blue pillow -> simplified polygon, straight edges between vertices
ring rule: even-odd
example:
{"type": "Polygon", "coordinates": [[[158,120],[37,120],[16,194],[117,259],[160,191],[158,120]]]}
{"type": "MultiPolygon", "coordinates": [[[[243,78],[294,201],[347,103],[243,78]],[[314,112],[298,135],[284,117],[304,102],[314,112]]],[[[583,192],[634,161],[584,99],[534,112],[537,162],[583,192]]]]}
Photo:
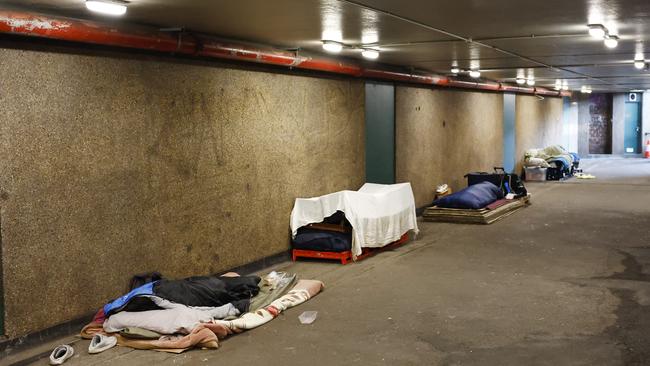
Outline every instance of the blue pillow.
{"type": "Polygon", "coordinates": [[[499,199],[504,197],[500,188],[490,182],[485,181],[468,187],[462,190],[434,201],[433,205],[444,208],[471,209],[480,209],[485,207],[499,199]]]}

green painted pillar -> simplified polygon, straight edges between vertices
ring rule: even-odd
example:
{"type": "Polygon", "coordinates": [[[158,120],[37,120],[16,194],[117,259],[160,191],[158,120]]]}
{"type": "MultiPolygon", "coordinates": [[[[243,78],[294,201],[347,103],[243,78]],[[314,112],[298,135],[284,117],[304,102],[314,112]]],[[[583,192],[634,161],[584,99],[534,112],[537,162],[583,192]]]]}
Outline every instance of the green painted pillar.
{"type": "Polygon", "coordinates": [[[367,82],[365,88],[365,108],[366,158],[366,182],[385,184],[391,184],[395,183],[395,89],[393,84],[385,84],[381,83],[367,82]]]}

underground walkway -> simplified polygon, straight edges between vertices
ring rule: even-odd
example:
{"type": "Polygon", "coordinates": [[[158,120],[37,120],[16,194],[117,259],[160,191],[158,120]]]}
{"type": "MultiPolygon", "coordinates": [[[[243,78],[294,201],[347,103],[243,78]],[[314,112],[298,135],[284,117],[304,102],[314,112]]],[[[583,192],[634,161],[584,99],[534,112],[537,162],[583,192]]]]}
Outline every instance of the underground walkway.
{"type": "MultiPolygon", "coordinates": [[[[65,365],[281,365],[650,365],[650,258],[650,160],[632,159],[599,159],[584,162],[585,171],[598,176],[597,180],[528,184],[533,196],[533,206],[490,226],[472,226],[431,223],[420,223],[421,233],[416,241],[391,252],[386,252],[359,263],[343,266],[334,263],[306,262],[284,265],[285,270],[298,273],[304,278],[322,279],[326,284],[325,291],[305,304],[290,310],[263,327],[226,339],[216,351],[193,350],[180,355],[116,348],[94,356],[87,355],[87,341],[73,340],[77,355],[65,365]],[[318,319],[311,325],[301,325],[297,318],[305,310],[318,310],[318,319]]],[[[46,360],[38,360],[34,364],[45,365],[46,360]]]]}

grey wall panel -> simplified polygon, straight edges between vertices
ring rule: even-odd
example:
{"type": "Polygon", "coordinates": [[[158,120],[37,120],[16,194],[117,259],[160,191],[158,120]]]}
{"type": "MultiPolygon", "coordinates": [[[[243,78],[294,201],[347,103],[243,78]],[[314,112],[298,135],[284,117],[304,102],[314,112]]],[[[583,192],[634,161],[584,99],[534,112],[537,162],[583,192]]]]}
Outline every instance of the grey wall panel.
{"type": "Polygon", "coordinates": [[[395,87],[391,84],[387,84],[367,82],[365,89],[365,126],[366,136],[366,181],[372,183],[387,184],[391,184],[395,183],[395,87]]]}

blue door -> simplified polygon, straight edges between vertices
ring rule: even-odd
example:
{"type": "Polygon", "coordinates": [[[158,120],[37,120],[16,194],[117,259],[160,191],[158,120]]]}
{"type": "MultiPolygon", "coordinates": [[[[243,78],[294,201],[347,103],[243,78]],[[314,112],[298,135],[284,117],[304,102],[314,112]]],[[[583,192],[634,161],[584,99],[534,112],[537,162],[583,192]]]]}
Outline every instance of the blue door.
{"type": "Polygon", "coordinates": [[[641,103],[637,102],[625,102],[625,121],[624,144],[624,150],[626,154],[641,154],[641,117],[641,103]]]}
{"type": "Polygon", "coordinates": [[[384,184],[395,184],[395,90],[394,85],[370,82],[367,81],[365,89],[365,122],[366,144],[366,182],[384,184]]]}

